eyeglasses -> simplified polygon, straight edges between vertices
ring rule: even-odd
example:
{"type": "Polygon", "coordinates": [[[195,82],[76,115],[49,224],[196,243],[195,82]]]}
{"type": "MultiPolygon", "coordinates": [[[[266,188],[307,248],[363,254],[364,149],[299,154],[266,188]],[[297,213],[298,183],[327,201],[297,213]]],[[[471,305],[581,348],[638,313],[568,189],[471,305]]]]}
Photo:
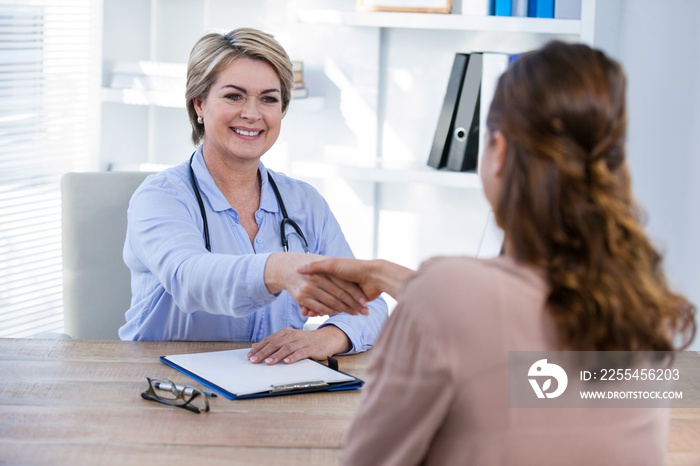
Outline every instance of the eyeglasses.
{"type": "Polygon", "coordinates": [[[168,405],[183,408],[195,413],[200,413],[202,410],[208,412],[210,408],[207,397],[204,392],[197,388],[189,385],[182,386],[178,386],[170,380],[162,378],[153,378],[147,377],[149,387],[147,391],[141,393],[142,398],[147,400],[154,401],[168,405]]]}

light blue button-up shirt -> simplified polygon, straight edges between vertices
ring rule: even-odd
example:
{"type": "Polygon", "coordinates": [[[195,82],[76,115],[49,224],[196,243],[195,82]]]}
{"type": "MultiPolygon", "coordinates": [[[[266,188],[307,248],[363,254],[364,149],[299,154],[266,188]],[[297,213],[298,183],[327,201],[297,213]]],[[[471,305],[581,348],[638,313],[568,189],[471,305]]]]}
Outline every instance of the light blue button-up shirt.
{"type": "MultiPolygon", "coordinates": [[[[131,272],[132,302],[118,336],[124,340],[242,341],[256,342],[286,327],[301,329],[307,319],[300,314],[300,308],[286,290],[276,295],[270,294],[264,282],[264,268],[270,253],[283,252],[280,236],[281,211],[267,176],[270,171],[277,184],[289,216],[298,223],[308,242],[310,252],[327,256],[352,257],[352,253],[333,214],[322,196],[308,184],[268,170],[260,163],[259,169],[262,182],[260,206],[255,215],[259,230],[252,244],[235,211],[219,190],[204,163],[200,146],[196,151],[192,164],[206,211],[212,252],[206,250],[203,238],[203,221],[190,179],[189,161],[148,177],[133,195],[128,208],[128,224],[123,256],[131,272]]],[[[353,316],[342,314],[330,317],[323,325],[335,325],[348,336],[352,344],[351,352],[365,351],[373,345],[388,314],[386,303],[381,298],[369,303],[370,316],[353,316]]],[[[290,252],[303,252],[301,244],[294,234],[289,234],[290,252]]]]}

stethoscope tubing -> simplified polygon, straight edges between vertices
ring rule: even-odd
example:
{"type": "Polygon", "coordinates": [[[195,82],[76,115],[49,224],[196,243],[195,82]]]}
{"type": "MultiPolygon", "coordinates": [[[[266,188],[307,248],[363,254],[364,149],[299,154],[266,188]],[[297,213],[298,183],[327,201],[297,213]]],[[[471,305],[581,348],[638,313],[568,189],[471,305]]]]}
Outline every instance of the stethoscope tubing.
{"type": "MultiPolygon", "coordinates": [[[[283,216],[280,226],[280,233],[281,243],[284,251],[288,253],[288,241],[285,234],[285,229],[287,225],[291,226],[299,236],[308,253],[308,243],[301,229],[297,223],[288,216],[286,208],[278,188],[271,174],[267,171],[267,176],[283,216]]],[[[203,236],[206,249],[211,253],[211,248],[208,224],[207,216],[201,194],[198,186],[198,182],[192,166],[195,153],[190,157],[189,164],[190,180],[198,203],[203,224],[203,236]]]]}

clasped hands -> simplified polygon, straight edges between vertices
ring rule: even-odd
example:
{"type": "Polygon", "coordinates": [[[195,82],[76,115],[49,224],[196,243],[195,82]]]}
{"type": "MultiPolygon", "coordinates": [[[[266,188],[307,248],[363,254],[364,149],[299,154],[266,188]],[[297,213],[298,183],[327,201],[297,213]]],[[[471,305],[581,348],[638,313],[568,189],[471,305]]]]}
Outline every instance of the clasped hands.
{"type": "MultiPolygon", "coordinates": [[[[298,273],[310,277],[306,280],[311,284],[324,281],[331,282],[333,286],[339,290],[336,295],[341,300],[340,296],[343,291],[348,295],[342,298],[344,303],[353,310],[356,303],[348,302],[347,297],[353,298],[358,302],[366,303],[377,298],[383,291],[397,300],[405,282],[414,274],[413,270],[392,262],[380,259],[370,260],[361,260],[346,258],[328,258],[322,260],[309,262],[297,268],[298,273]]],[[[318,302],[309,301],[310,305],[297,301],[302,307],[302,315],[313,316],[340,312],[354,313],[343,308],[339,308],[334,312],[333,308],[318,302]]]]}
{"type": "Polygon", "coordinates": [[[335,258],[312,254],[280,253],[270,255],[265,270],[265,282],[270,292],[274,294],[286,289],[302,309],[302,315],[309,317],[323,315],[331,315],[343,312],[352,315],[369,315],[368,302],[378,297],[381,291],[370,284],[367,274],[368,267],[373,261],[362,261],[353,259],[335,258]]]}
{"type": "Polygon", "coordinates": [[[329,258],[322,260],[307,263],[297,268],[297,272],[307,277],[306,282],[310,289],[321,288],[328,290],[341,303],[340,307],[334,302],[309,299],[310,296],[303,294],[299,297],[304,302],[297,300],[302,309],[301,314],[308,317],[323,315],[331,315],[343,312],[354,315],[361,314],[366,315],[370,312],[366,304],[380,296],[382,291],[370,278],[369,272],[373,261],[367,261],[343,258],[329,258]]]}
{"type": "MultiPolygon", "coordinates": [[[[270,292],[276,293],[285,288],[300,306],[302,315],[309,317],[337,314],[343,312],[352,315],[369,315],[367,303],[380,295],[380,289],[370,284],[366,269],[370,262],[351,259],[327,259],[318,255],[285,253],[270,256],[265,273],[266,283],[270,292]]],[[[273,334],[253,345],[247,356],[252,363],[264,363],[270,365],[280,362],[287,364],[306,358],[324,359],[335,354],[346,352],[353,348],[347,334],[332,324],[313,331],[306,331],[287,328],[273,334]]]]}

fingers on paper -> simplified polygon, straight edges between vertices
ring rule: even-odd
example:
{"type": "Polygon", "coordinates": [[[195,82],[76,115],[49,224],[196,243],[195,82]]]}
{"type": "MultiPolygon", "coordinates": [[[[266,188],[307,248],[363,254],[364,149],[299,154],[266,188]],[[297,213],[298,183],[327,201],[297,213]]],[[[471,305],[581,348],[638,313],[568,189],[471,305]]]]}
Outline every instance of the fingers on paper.
{"type": "Polygon", "coordinates": [[[269,336],[258,343],[254,344],[247,356],[252,363],[264,363],[270,365],[276,364],[281,361],[288,362],[295,362],[308,356],[308,354],[304,355],[303,349],[308,346],[302,330],[284,329],[274,334],[269,336]]]}

